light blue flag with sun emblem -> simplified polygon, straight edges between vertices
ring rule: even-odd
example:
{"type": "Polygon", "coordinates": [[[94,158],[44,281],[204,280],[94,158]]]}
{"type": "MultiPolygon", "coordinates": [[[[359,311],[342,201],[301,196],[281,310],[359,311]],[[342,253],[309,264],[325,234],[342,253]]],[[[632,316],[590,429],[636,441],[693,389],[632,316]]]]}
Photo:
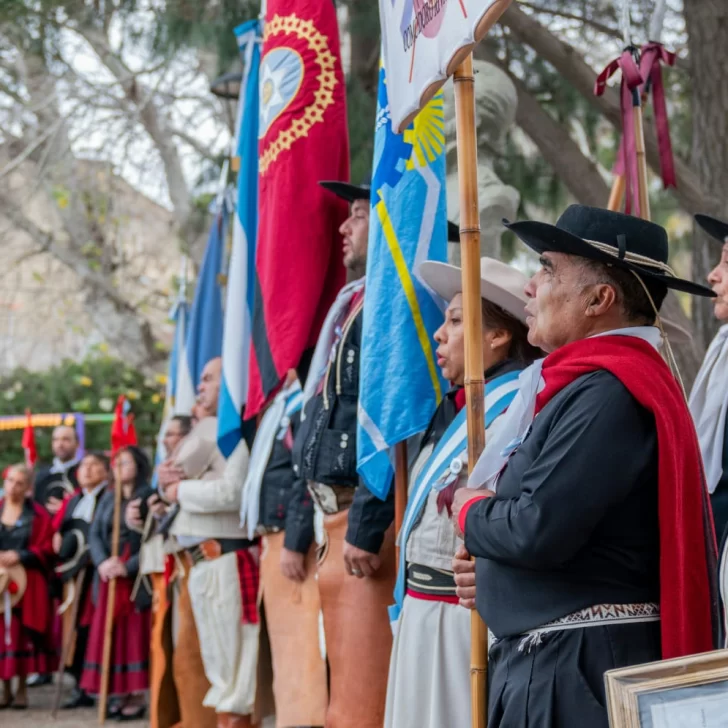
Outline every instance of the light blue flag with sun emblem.
{"type": "Polygon", "coordinates": [[[393,446],[426,428],[446,388],[436,364],[433,335],[444,319],[438,299],[415,276],[419,266],[425,260],[447,261],[447,222],[446,215],[444,111],[442,94],[438,93],[401,135],[393,133],[389,111],[385,73],[383,67],[380,71],[375,142],[361,355],[357,447],[358,471],[370,491],[383,499],[388,495],[393,475],[391,450],[393,446]]]}

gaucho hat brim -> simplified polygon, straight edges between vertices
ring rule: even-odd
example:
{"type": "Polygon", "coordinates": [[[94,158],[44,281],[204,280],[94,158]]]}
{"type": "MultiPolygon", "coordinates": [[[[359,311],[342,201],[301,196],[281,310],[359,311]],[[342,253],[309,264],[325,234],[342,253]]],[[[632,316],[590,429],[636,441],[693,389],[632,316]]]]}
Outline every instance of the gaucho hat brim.
{"type": "MultiPolygon", "coordinates": [[[[716,294],[708,287],[669,275],[660,270],[635,263],[604,251],[575,234],[556,225],[535,221],[510,222],[504,219],[502,223],[529,247],[539,254],[546,252],[558,252],[581,257],[628,270],[632,270],[645,280],[663,284],[668,288],[694,295],[713,298],[716,294]]],[[[590,208],[582,208],[612,216],[617,214],[590,208]]],[[[620,215],[621,219],[630,217],[620,215]]],[[[615,253],[619,250],[614,246],[615,253]]],[[[641,222],[631,218],[636,223],[641,222]]]]}
{"type": "Polygon", "coordinates": [[[320,181],[318,185],[328,190],[340,198],[352,203],[358,200],[370,200],[371,190],[370,185],[356,185],[349,183],[338,181],[320,181]]]}
{"type": "Polygon", "coordinates": [[[695,214],[694,219],[703,230],[722,244],[728,240],[728,223],[707,215],[701,214],[695,214]]]}

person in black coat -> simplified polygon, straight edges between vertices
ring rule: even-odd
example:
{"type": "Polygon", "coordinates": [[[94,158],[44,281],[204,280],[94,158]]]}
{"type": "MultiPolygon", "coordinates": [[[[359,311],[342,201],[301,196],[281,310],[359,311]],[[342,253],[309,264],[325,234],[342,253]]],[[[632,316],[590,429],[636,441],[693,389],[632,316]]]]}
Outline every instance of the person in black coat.
{"type": "Polygon", "coordinates": [[[452,515],[464,537],[466,550],[454,562],[459,597],[476,607],[496,639],[490,651],[489,728],[608,728],[603,674],[606,670],[713,649],[717,634],[716,545],[709,524],[709,507],[697,440],[684,395],[658,351],[662,341],[655,317],[669,287],[703,297],[712,295],[708,288],[676,278],[668,265],[667,235],[661,227],[640,219],[593,208],[572,205],[554,226],[535,222],[514,223],[508,226],[540,255],[541,268],[526,286],[529,341],[550,354],[522,373],[519,393],[471,474],[470,483],[487,489],[457,491],[452,515]],[[474,587],[472,570],[467,556],[476,556],[474,587]]]}
{"type": "Polygon", "coordinates": [[[74,493],[78,486],[76,475],[79,460],[78,453],[79,441],[75,430],[72,426],[61,425],[54,429],[52,435],[52,451],[54,458],[52,464],[38,471],[34,481],[34,497],[37,502],[45,507],[52,516],[58,512],[64,500],[68,499],[74,493]]]}
{"type": "Polygon", "coordinates": [[[58,560],[55,571],[66,592],[66,608],[70,609],[72,600],[79,600],[77,623],[68,627],[76,630],[75,643],[72,662],[67,667],[67,672],[73,676],[76,682],[72,695],[62,706],[63,710],[94,706],[94,700],[78,686],[83,668],[90,626],[93,616],[93,604],[91,596],[91,588],[95,573],[89,550],[91,524],[110,477],[109,460],[102,452],[87,452],[80,461],[77,472],[80,490],[64,504],[54,520],[55,533],[53,543],[58,560]],[[80,593],[75,592],[80,585],[80,593]]]}
{"type": "Polygon", "coordinates": [[[120,720],[139,720],[145,712],[144,695],[149,686],[150,601],[138,598],[143,592],[134,588],[139,568],[139,555],[141,544],[141,534],[127,527],[123,520],[123,513],[127,504],[142,493],[148,484],[151,473],[150,461],[137,446],[129,446],[117,452],[114,468],[119,474],[120,481],[113,486],[122,488],[121,525],[118,557],[111,557],[114,510],[114,489],[109,489],[102,497],[93,520],[89,542],[91,559],[96,569],[93,585],[94,611],[80,688],[89,694],[97,695],[100,691],[105,622],[110,579],[116,579],[116,588],[111,653],[111,666],[108,695],[116,698],[109,711],[120,720]]]}

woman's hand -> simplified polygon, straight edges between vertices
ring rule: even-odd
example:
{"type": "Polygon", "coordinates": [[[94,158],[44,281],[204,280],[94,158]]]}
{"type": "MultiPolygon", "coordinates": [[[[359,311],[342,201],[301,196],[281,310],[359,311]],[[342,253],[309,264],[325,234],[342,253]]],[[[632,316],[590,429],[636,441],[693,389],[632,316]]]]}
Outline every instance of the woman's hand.
{"type": "Polygon", "coordinates": [[[111,557],[100,564],[98,568],[99,575],[102,581],[106,582],[112,579],[127,576],[127,571],[126,567],[118,557],[111,557]]]}
{"type": "Polygon", "coordinates": [[[52,496],[48,500],[45,505],[46,509],[52,516],[58,513],[62,506],[64,501],[52,496]]]}
{"type": "Polygon", "coordinates": [[[7,568],[14,566],[20,563],[20,557],[18,551],[0,551],[0,566],[7,568]]]}
{"type": "Polygon", "coordinates": [[[132,500],[127,504],[124,517],[126,524],[130,529],[140,531],[144,526],[141,516],[141,498],[137,498],[132,500]]]}
{"type": "Polygon", "coordinates": [[[54,553],[58,554],[61,550],[63,538],[60,532],[53,533],[52,542],[52,546],[54,553]]]}

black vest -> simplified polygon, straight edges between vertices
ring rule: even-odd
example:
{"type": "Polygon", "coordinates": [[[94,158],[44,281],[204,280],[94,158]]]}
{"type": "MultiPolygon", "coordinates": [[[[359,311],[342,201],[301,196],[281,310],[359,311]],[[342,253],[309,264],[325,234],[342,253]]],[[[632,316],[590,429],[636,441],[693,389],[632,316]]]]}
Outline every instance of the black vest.
{"type": "Polygon", "coordinates": [[[360,307],[357,314],[347,319],[342,328],[342,334],[325,374],[323,390],[306,404],[304,419],[294,445],[293,457],[294,467],[305,480],[331,485],[347,485],[353,487],[358,486],[356,441],[360,354],[363,315],[360,307]]]}

